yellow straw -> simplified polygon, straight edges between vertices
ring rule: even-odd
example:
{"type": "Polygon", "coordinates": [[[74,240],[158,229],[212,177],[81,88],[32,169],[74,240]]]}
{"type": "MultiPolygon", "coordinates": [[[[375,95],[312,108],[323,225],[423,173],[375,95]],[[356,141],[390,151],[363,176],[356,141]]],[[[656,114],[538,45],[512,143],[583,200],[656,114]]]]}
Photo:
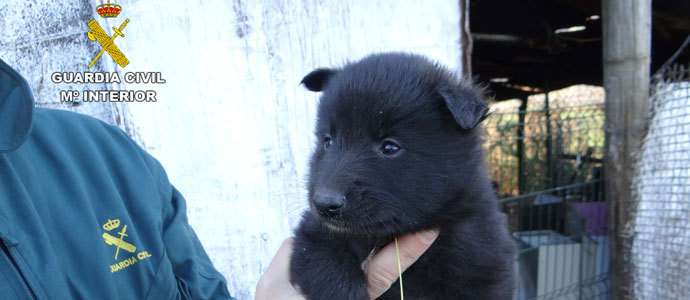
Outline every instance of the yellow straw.
{"type": "Polygon", "coordinates": [[[396,252],[397,256],[398,268],[399,274],[399,278],[400,292],[401,300],[404,300],[403,289],[403,283],[401,267],[399,251],[398,247],[397,236],[395,239],[396,252]]]}

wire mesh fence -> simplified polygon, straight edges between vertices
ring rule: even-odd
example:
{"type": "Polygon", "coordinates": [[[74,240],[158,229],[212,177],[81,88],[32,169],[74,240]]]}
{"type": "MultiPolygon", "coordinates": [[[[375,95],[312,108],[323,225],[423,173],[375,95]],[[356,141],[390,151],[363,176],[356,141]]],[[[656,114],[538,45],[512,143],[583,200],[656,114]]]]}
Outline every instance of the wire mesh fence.
{"type": "Polygon", "coordinates": [[[676,65],[654,79],[651,86],[651,107],[652,115],[640,154],[633,186],[633,202],[637,204],[634,216],[633,242],[631,248],[633,279],[632,284],[634,299],[690,299],[690,69],[686,66],[676,65]]]}
{"type": "Polygon", "coordinates": [[[516,299],[607,299],[609,290],[608,272],[609,256],[606,222],[606,207],[603,190],[603,161],[604,131],[603,89],[577,85],[569,90],[533,97],[524,102],[518,100],[494,106],[486,122],[487,140],[485,145],[490,172],[500,199],[501,206],[508,218],[509,227],[520,247],[517,261],[518,277],[516,299]]]}

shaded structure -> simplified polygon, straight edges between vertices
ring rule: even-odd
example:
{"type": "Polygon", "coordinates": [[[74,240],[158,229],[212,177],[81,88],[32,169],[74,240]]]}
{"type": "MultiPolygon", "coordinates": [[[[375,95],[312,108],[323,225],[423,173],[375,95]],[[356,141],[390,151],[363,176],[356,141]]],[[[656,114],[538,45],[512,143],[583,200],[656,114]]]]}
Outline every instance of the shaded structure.
{"type": "MultiPolygon", "coordinates": [[[[524,1],[502,0],[471,0],[469,24],[472,34],[472,71],[484,82],[489,82],[497,100],[520,98],[536,93],[564,88],[576,84],[602,85],[602,59],[601,0],[530,0],[524,1]]],[[[652,74],[676,51],[690,33],[690,1],[656,0],[652,2],[652,47],[651,68],[652,74]]],[[[686,62],[690,60],[690,51],[685,50],[677,59],[686,62]]]]}

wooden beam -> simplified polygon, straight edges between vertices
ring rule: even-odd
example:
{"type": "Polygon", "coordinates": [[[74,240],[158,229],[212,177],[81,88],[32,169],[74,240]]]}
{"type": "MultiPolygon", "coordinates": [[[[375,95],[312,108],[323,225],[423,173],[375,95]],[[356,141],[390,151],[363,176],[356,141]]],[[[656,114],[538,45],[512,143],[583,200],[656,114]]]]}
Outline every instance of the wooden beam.
{"type": "Polygon", "coordinates": [[[469,0],[459,0],[461,17],[460,20],[461,44],[462,52],[461,64],[462,72],[463,76],[467,78],[471,78],[472,74],[472,59],[473,39],[472,34],[470,30],[469,13],[470,3],[469,5],[469,0]]]}
{"type": "Polygon", "coordinates": [[[632,271],[630,261],[630,251],[634,236],[632,226],[634,207],[631,187],[636,159],[634,154],[640,150],[648,119],[651,39],[651,0],[604,0],[602,4],[603,38],[603,80],[606,93],[605,110],[606,114],[605,127],[606,137],[605,154],[605,193],[608,209],[608,231],[610,240],[611,262],[611,295],[613,300],[633,298],[632,279],[632,271]]]}

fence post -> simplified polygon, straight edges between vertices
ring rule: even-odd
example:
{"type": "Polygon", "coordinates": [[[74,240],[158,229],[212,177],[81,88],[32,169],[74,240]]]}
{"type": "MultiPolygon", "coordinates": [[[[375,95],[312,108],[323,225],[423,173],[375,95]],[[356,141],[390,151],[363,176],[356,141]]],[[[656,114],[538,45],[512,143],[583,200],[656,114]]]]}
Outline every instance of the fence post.
{"type": "Polygon", "coordinates": [[[551,115],[549,94],[550,92],[548,79],[545,85],[546,87],[544,95],[545,95],[544,108],[546,127],[546,137],[545,141],[546,155],[546,174],[547,188],[553,188],[557,184],[554,178],[554,155],[552,149],[552,136],[551,119],[551,115]]]}
{"type": "Polygon", "coordinates": [[[605,109],[606,116],[605,125],[606,138],[605,153],[605,193],[608,209],[608,223],[611,257],[611,299],[631,299],[633,295],[630,259],[630,250],[634,237],[631,227],[632,223],[634,204],[631,197],[631,186],[635,162],[635,153],[639,151],[644,134],[648,114],[648,99],[651,38],[651,0],[604,0],[602,4],[603,56],[603,81],[606,94],[605,109]]]}
{"type": "Polygon", "coordinates": [[[524,151],[525,145],[525,128],[526,114],[528,99],[526,95],[521,100],[521,104],[519,108],[518,115],[517,139],[517,148],[516,154],[518,161],[518,191],[520,195],[525,193],[526,188],[525,179],[525,174],[524,161],[525,155],[524,151]]]}

